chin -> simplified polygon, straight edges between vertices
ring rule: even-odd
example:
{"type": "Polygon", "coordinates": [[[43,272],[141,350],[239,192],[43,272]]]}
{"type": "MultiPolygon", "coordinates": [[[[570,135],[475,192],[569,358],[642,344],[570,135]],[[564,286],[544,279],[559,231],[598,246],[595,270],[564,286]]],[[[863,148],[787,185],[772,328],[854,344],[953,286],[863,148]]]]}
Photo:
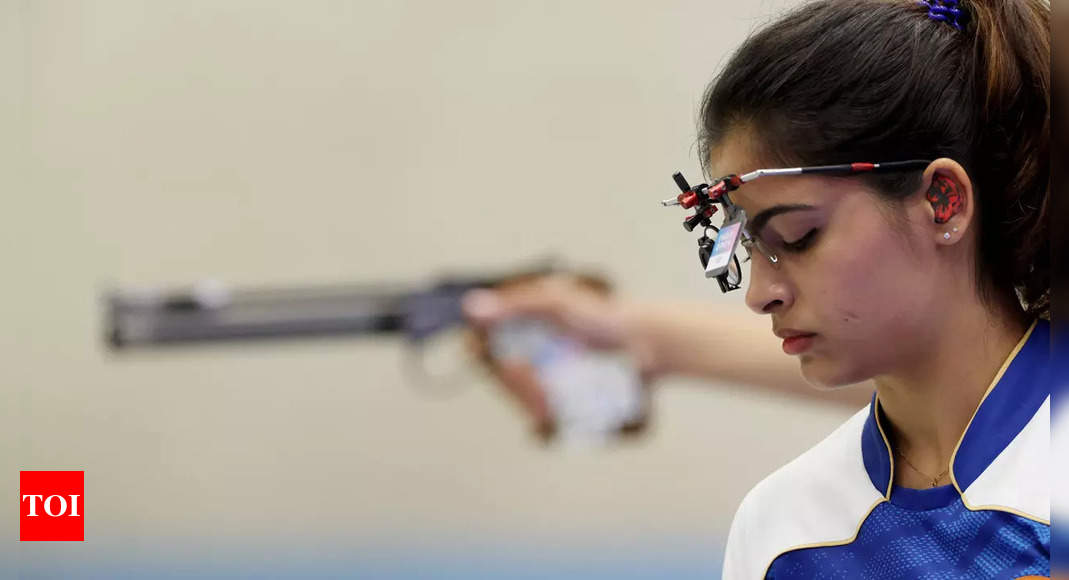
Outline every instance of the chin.
{"type": "Polygon", "coordinates": [[[802,354],[800,358],[801,372],[807,383],[820,390],[835,390],[857,384],[870,378],[857,368],[847,364],[843,361],[830,359],[810,354],[802,354]]]}

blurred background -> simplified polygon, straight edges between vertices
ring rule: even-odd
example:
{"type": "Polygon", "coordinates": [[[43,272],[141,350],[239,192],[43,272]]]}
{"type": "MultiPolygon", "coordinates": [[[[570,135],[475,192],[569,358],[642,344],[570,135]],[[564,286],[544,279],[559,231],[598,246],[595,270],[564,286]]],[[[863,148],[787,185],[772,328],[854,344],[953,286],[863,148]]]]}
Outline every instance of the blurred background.
{"type": "Polygon", "coordinates": [[[678,193],[669,177],[678,169],[698,179],[694,121],[702,92],[722,62],[752,29],[795,1],[675,0],[655,3],[592,1],[270,1],[0,0],[0,176],[4,283],[0,419],[0,496],[16,498],[19,470],[85,470],[85,543],[19,543],[15,501],[0,519],[0,578],[214,577],[301,578],[717,578],[729,521],[744,493],[759,479],[816,442],[853,412],[847,408],[753,392],[744,386],[679,379],[658,383],[652,425],[642,438],[601,449],[546,448],[530,435],[526,419],[485,374],[473,372],[465,388],[452,397],[429,397],[405,379],[403,344],[395,339],[343,339],[200,347],[117,356],[104,347],[101,293],[116,286],[180,285],[211,277],[237,286],[426,281],[445,273],[506,269],[550,254],[609,277],[621,293],[646,299],[728,301],[742,309],[742,291],[723,296],[696,266],[694,238],[678,227],[682,214],[657,203],[678,193]]]}

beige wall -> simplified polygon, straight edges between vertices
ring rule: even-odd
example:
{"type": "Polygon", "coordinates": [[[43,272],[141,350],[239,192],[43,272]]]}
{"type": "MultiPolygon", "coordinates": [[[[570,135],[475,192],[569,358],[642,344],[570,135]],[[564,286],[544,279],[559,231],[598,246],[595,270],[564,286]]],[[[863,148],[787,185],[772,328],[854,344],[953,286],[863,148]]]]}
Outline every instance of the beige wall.
{"type": "Polygon", "coordinates": [[[143,354],[117,360],[101,348],[99,291],[113,284],[179,284],[210,276],[241,285],[424,279],[444,270],[492,268],[552,253],[578,265],[599,267],[633,295],[742,303],[741,292],[725,298],[695,270],[694,240],[678,227],[680,212],[659,209],[676,169],[698,175],[693,122],[701,92],[729,51],[757,23],[789,2],[526,2],[30,1],[0,1],[0,139],[4,288],[0,422],[0,497],[15,497],[19,469],[85,469],[86,544],[18,544],[14,501],[0,516],[0,561],[41,577],[113,568],[151,570],[178,562],[236,567],[309,558],[343,563],[371,550],[393,550],[408,557],[437,550],[477,558],[487,544],[506,550],[602,555],[629,545],[635,554],[687,552],[713,569],[734,508],[751,484],[829,432],[849,411],[683,381],[663,384],[654,431],[639,443],[599,453],[567,453],[534,445],[518,415],[482,377],[454,399],[427,399],[403,381],[399,344],[355,340],[143,354]]]}

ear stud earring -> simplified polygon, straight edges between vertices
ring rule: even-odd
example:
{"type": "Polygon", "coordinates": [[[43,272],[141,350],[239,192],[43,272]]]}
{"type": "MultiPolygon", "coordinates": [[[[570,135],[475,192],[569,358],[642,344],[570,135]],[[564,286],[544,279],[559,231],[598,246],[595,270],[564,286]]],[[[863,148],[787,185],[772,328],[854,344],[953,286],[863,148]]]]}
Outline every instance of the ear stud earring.
{"type": "Polygon", "coordinates": [[[943,237],[944,237],[945,240],[949,240],[951,238],[951,234],[949,232],[945,232],[943,237]]]}

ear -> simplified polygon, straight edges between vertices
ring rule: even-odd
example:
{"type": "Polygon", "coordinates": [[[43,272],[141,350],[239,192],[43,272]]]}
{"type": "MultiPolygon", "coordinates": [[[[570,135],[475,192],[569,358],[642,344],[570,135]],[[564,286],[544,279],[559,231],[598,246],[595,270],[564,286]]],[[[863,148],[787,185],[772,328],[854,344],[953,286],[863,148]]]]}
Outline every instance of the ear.
{"type": "Polygon", "coordinates": [[[927,219],[924,226],[932,232],[936,242],[942,245],[956,244],[963,239],[973,221],[975,206],[974,190],[971,180],[963,167],[955,161],[947,158],[941,158],[932,162],[925,171],[922,181],[925,202],[924,209],[927,219]]]}

